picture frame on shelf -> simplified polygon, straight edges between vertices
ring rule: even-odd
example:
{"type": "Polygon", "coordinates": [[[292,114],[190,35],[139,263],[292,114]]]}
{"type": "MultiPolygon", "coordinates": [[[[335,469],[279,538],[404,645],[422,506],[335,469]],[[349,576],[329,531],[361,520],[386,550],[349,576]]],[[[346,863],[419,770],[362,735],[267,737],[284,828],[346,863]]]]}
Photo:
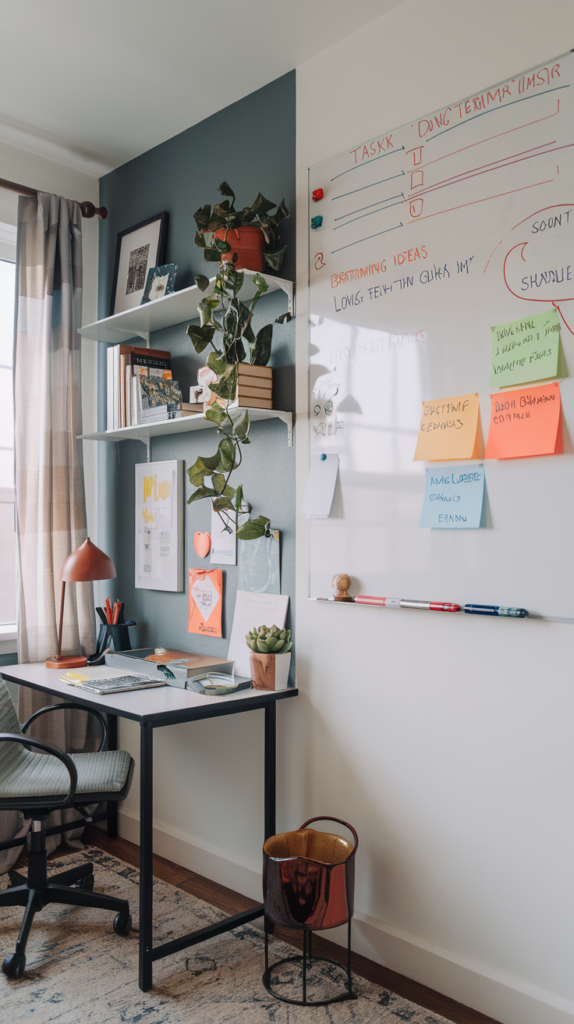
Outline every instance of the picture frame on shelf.
{"type": "Polygon", "coordinates": [[[165,211],[134,226],[118,233],[111,295],[110,316],[140,305],[144,292],[149,269],[158,267],[164,261],[168,218],[169,214],[165,211]]]}
{"type": "Polygon", "coordinates": [[[141,300],[141,305],[175,292],[175,280],[178,268],[176,264],[171,263],[149,269],[143,294],[141,300]]]}

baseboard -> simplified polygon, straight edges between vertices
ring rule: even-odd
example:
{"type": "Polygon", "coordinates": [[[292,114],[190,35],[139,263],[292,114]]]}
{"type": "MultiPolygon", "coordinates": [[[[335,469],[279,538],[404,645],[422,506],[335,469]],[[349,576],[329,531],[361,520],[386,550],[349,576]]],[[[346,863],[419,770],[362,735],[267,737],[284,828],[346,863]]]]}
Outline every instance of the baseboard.
{"type": "MultiPolygon", "coordinates": [[[[574,1003],[513,977],[492,971],[485,965],[432,946],[415,936],[357,911],[353,921],[353,948],[355,952],[394,971],[504,1024],[574,1024],[574,1003]]],[[[256,900],[261,900],[261,874],[255,866],[239,859],[231,861],[227,852],[204,844],[195,837],[172,829],[154,828],[154,852],[177,864],[256,900]]],[[[119,835],[139,846],[139,820],[120,812],[118,817],[119,835]]],[[[346,946],[345,929],[335,929],[323,935],[341,946],[346,946]]]]}

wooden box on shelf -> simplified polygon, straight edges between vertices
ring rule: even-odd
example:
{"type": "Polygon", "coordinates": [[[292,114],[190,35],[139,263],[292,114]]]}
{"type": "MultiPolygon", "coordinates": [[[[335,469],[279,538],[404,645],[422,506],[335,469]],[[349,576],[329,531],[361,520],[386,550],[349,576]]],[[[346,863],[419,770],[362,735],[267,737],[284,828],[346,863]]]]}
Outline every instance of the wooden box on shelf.
{"type": "Polygon", "coordinates": [[[217,398],[212,391],[210,400],[204,406],[205,410],[215,402],[225,408],[244,407],[267,409],[271,410],[273,406],[272,394],[273,386],[273,369],[268,366],[258,366],[247,363],[238,363],[238,382],[234,399],[228,403],[224,400],[217,398]]]}

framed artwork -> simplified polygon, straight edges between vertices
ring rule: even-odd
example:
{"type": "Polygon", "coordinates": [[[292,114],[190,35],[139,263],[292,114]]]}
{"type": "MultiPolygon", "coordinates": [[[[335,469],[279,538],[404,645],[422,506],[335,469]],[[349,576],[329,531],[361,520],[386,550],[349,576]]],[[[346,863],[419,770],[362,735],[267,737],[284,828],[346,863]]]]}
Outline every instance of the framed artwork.
{"type": "Polygon", "coordinates": [[[165,264],[148,270],[147,279],[141,300],[141,304],[143,304],[165,296],[174,292],[175,280],[178,268],[177,264],[165,264]]]}
{"type": "Polygon", "coordinates": [[[168,215],[166,211],[118,234],[111,297],[110,316],[140,305],[143,296],[149,269],[157,267],[164,260],[168,215]]]}
{"type": "Polygon", "coordinates": [[[182,591],[184,587],[183,572],[183,477],[184,459],[163,462],[141,463],[135,465],[135,588],[171,591],[182,591]]]}

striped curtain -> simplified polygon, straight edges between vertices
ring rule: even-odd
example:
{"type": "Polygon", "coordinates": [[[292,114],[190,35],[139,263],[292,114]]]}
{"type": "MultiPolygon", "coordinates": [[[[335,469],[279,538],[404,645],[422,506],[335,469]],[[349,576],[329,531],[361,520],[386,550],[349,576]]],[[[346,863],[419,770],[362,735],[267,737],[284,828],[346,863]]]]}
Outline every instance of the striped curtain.
{"type": "MultiPolygon", "coordinates": [[[[82,431],[81,404],[81,339],[77,332],[81,321],[82,272],[81,210],[77,202],[41,192],[35,197],[20,197],[18,206],[17,263],[17,318],[14,362],[16,502],[19,561],[18,616],[18,651],[20,663],[41,662],[56,653],[61,591],[60,574],[65,558],[85,540],[87,531],[81,442],[76,439],[82,431]]],[[[92,583],[67,585],[62,654],[92,654],[95,650],[95,626],[92,583]]],[[[82,751],[89,743],[86,713],[64,711],[41,716],[30,733],[67,751],[82,751]]],[[[41,706],[55,702],[54,698],[21,686],[19,711],[22,722],[41,706]]],[[[70,820],[70,812],[56,812],[70,820]]],[[[60,816],[49,823],[58,824],[64,819],[60,816]]]]}

